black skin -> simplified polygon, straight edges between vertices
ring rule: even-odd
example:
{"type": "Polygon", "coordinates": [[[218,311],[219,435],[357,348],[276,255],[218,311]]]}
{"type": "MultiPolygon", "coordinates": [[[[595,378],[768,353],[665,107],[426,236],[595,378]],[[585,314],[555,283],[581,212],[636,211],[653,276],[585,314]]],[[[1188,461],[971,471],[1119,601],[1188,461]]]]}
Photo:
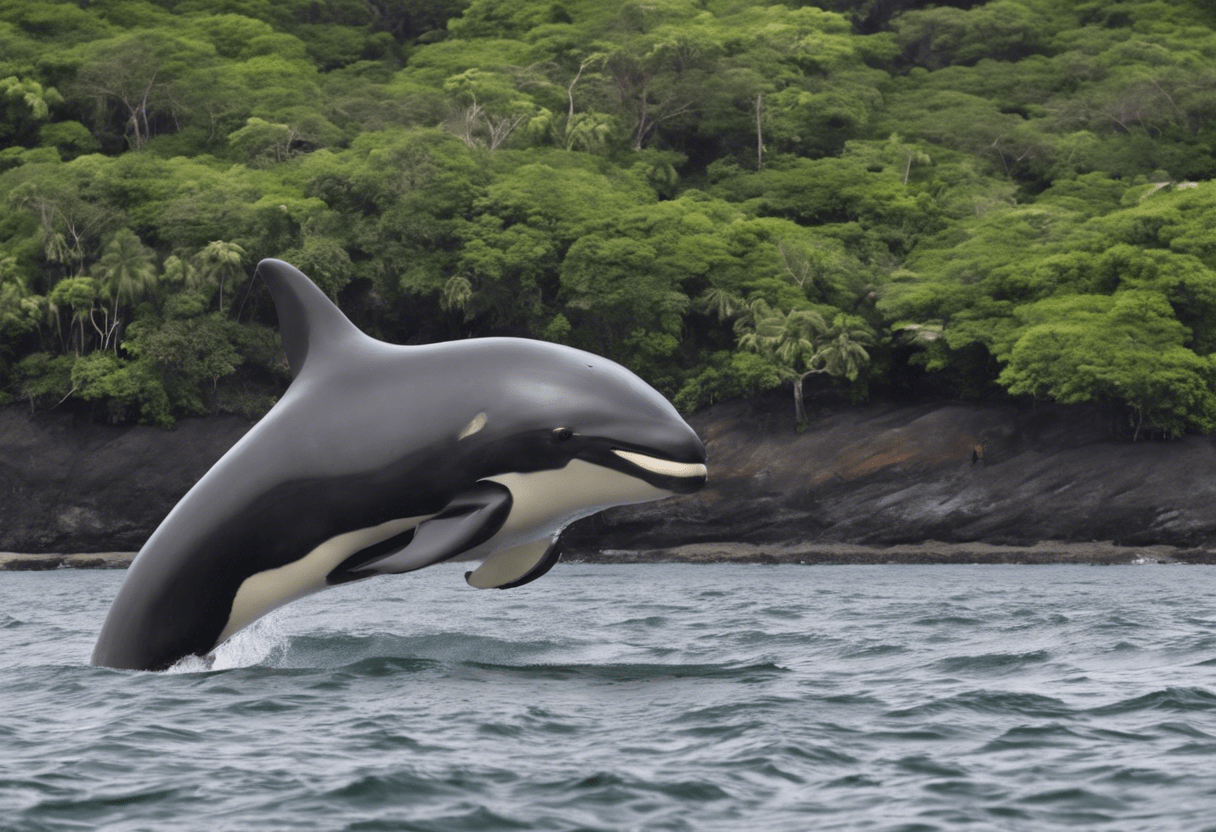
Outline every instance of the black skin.
{"type": "Polygon", "coordinates": [[[134,562],[105,623],[93,655],[93,664],[126,669],[164,669],[186,656],[210,653],[226,625],[236,591],[249,576],[296,561],[336,535],[402,518],[438,515],[409,533],[356,553],[334,569],[327,579],[332,585],[382,573],[376,567],[402,548],[425,544],[433,563],[454,557],[491,538],[510,514],[511,496],[503,486],[482,481],[493,475],[561,468],[576,458],[630,474],[669,491],[684,493],[701,488],[705,478],[670,478],[647,472],[611,452],[615,448],[681,462],[704,463],[703,444],[664,398],[618,365],[578,350],[522,339],[480,339],[420,347],[395,347],[364,336],[299,271],[278,261],[263,261],[258,270],[270,286],[280,313],[280,329],[295,379],[278,405],[200,480],[157,529],[134,562]],[[484,428],[459,440],[459,432],[479,413],[487,414],[484,428]]]}

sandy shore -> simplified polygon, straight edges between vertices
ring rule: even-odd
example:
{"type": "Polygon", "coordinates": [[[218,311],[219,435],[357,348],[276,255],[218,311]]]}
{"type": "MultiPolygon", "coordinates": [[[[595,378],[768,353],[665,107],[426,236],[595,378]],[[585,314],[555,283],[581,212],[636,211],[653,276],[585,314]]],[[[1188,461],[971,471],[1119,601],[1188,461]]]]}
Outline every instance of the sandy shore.
{"type": "MultiPolygon", "coordinates": [[[[881,547],[833,543],[750,544],[746,543],[698,543],[669,548],[637,551],[615,550],[570,553],[564,560],[583,563],[648,563],[653,562],[791,564],[1059,564],[1128,565],[1185,563],[1192,564],[1216,564],[1216,550],[1196,548],[1184,549],[1166,545],[1127,547],[1099,541],[1085,543],[1049,541],[1023,546],[927,541],[920,543],[881,547]]],[[[136,552],[118,552],[65,554],[37,554],[0,552],[0,571],[47,570],[61,568],[90,569],[127,569],[136,552]]]]}

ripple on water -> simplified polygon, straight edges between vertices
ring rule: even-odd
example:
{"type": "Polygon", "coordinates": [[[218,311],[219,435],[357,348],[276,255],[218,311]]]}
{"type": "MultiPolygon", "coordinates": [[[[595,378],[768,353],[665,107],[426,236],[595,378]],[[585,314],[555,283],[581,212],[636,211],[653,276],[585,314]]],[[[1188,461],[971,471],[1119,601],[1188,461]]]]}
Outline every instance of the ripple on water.
{"type": "Polygon", "coordinates": [[[142,829],[581,830],[659,829],[667,831],[930,829],[1198,829],[1210,824],[1210,760],[1216,753],[1216,688],[1209,684],[1216,570],[930,567],[746,568],[668,565],[563,568],[513,593],[471,593],[457,565],[333,590],[291,605],[222,646],[211,661],[190,660],[163,674],[120,672],[83,666],[121,574],[0,575],[0,828],[55,832],[88,828],[142,829]]]}
{"type": "Polygon", "coordinates": [[[1171,687],[1090,709],[1089,713],[1093,715],[1117,715],[1144,712],[1204,712],[1216,710],[1216,694],[1206,689],[1197,687],[1181,688],[1171,687]]]}
{"type": "Polygon", "coordinates": [[[987,743],[980,749],[980,753],[1030,749],[1043,749],[1064,746],[1075,746],[1084,738],[1071,728],[1058,722],[1039,725],[1021,725],[1007,730],[999,737],[987,743]]]}
{"type": "Polygon", "coordinates": [[[958,695],[926,702],[907,708],[896,709],[885,713],[887,717],[903,719],[917,719],[962,711],[996,715],[1008,714],[1051,719],[1058,719],[1072,714],[1072,709],[1056,698],[1023,692],[994,690],[972,690],[958,695]]]}
{"type": "Polygon", "coordinates": [[[958,615],[931,615],[918,618],[909,622],[912,626],[933,627],[975,627],[985,623],[983,619],[958,615]]]}
{"type": "Polygon", "coordinates": [[[1046,663],[1052,659],[1051,654],[1044,650],[1035,650],[1021,653],[996,652],[944,658],[935,663],[935,667],[942,672],[968,674],[1007,673],[1020,670],[1028,666],[1046,663]]]}

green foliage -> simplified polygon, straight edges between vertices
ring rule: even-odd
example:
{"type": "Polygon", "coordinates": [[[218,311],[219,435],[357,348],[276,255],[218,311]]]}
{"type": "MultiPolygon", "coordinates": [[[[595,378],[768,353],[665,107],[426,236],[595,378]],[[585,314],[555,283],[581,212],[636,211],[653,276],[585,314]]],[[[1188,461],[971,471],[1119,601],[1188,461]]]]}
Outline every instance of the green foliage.
{"type": "Polygon", "coordinates": [[[174,403],[184,414],[199,415],[211,412],[209,403],[220,380],[233,374],[244,359],[232,343],[231,324],[218,315],[188,319],[142,320],[132,325],[130,335],[124,346],[136,359],[133,366],[138,367],[143,381],[154,391],[163,391],[160,395],[151,397],[152,410],[141,414],[145,419],[160,423],[172,420],[161,409],[156,399],[163,398],[174,403]]]}
{"type": "Polygon", "coordinates": [[[113,298],[116,305],[124,299],[131,305],[141,295],[147,292],[156,278],[154,254],[142,244],[137,235],[129,229],[123,228],[114,234],[94,268],[95,275],[108,293],[113,298]]]}
{"type": "Polygon", "coordinates": [[[1188,334],[1163,296],[1150,291],[1130,290],[1111,296],[1077,295],[1048,299],[1019,309],[1016,316],[1023,325],[1012,342],[998,346],[998,357],[1007,363],[998,380],[1012,393],[1048,397],[1065,404],[1096,401],[1121,404],[1128,410],[1135,440],[1142,430],[1157,430],[1176,437],[1189,430],[1209,431],[1216,427],[1216,397],[1211,390],[1216,377],[1216,360],[1199,356],[1183,346],[1188,334]]]}
{"type": "Polygon", "coordinates": [[[48,120],[52,108],[64,104],[64,99],[54,87],[45,88],[38,81],[28,78],[23,79],[16,76],[0,78],[0,144],[21,144],[29,141],[36,124],[48,120]]]}
{"type": "Polygon", "coordinates": [[[125,361],[113,355],[99,352],[80,357],[72,364],[70,378],[74,394],[85,402],[104,401],[110,421],[121,422],[137,413],[142,421],[168,428],[173,424],[168,397],[164,388],[144,365],[125,361]]]}
{"type": "Polygon", "coordinates": [[[1100,404],[1125,417],[1131,438],[1214,429],[1209,366],[1216,351],[1216,192],[1216,24],[1200,5],[1133,0],[1112,4],[1006,0],[940,5],[681,0],[619,4],[509,0],[185,0],[0,3],[0,399],[165,425],[186,414],[264,411],[287,381],[268,292],[250,273],[261,257],[281,257],[301,267],[369,333],[406,343],[498,334],[545,338],[593,350],[625,362],[687,409],[792,384],[800,420],[803,383],[863,397],[871,389],[916,394],[1033,396],[1100,404]]]}
{"type": "Polygon", "coordinates": [[[83,154],[96,152],[101,149],[101,145],[83,124],[77,121],[65,121],[41,126],[38,131],[38,142],[41,146],[57,148],[60,154],[66,161],[83,154]]]}
{"type": "Polygon", "coordinates": [[[300,247],[283,252],[281,258],[294,265],[314,280],[320,288],[336,300],[340,291],[350,282],[354,273],[354,266],[348,254],[339,241],[333,238],[313,235],[307,235],[300,247]]]}
{"type": "Polygon", "coordinates": [[[723,400],[756,396],[779,387],[784,381],[781,371],[774,363],[755,353],[721,351],[711,355],[709,365],[684,383],[672,401],[681,412],[690,412],[723,400]]]}
{"type": "Polygon", "coordinates": [[[72,393],[71,372],[76,356],[64,355],[55,355],[45,352],[36,352],[22,358],[14,367],[14,377],[17,396],[28,401],[32,410],[42,407],[51,407],[61,403],[72,393]]]}

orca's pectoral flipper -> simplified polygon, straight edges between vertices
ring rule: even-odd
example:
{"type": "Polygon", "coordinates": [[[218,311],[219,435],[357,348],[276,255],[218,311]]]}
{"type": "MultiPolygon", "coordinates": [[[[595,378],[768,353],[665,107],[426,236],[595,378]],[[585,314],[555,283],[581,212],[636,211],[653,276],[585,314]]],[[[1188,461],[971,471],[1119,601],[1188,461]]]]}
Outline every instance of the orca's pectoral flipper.
{"type": "Polygon", "coordinates": [[[559,542],[541,539],[497,552],[486,559],[478,569],[466,573],[465,577],[468,584],[478,589],[491,588],[506,589],[525,585],[546,574],[559,560],[561,552],[559,542]]]}
{"type": "Polygon", "coordinates": [[[330,584],[370,577],[379,574],[396,574],[417,570],[455,557],[490,539],[502,526],[510,512],[513,500],[509,489],[495,482],[478,482],[475,486],[457,495],[436,515],[422,522],[413,530],[412,537],[405,547],[376,559],[348,561],[337,568],[329,577],[330,584]]]}

